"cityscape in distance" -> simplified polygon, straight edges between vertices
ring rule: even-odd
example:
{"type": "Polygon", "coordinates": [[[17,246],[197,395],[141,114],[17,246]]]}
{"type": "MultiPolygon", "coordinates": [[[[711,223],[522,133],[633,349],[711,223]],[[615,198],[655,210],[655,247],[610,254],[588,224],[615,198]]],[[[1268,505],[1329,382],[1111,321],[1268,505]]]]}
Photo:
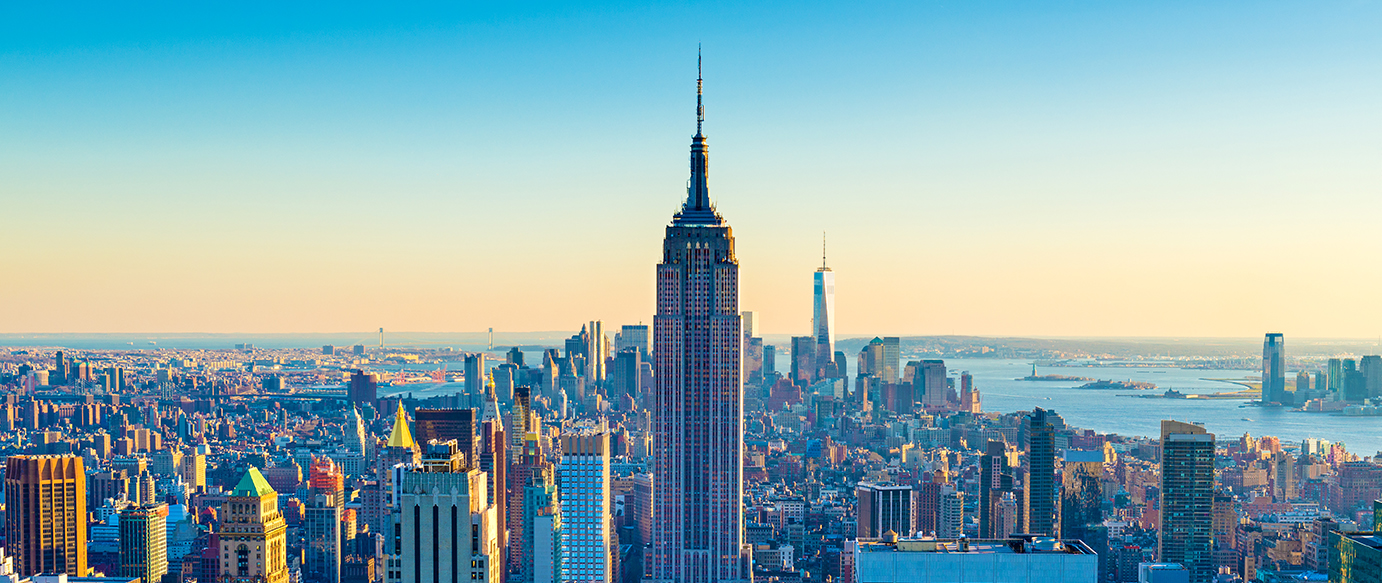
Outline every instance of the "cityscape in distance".
{"type": "Polygon", "coordinates": [[[0,87],[0,203],[11,223],[0,230],[1,583],[1382,583],[1382,342],[1372,230],[1382,172],[1374,159],[1382,84],[1375,61],[1382,6],[1333,4],[1131,7],[1054,5],[593,5],[324,6],[58,11],[44,7],[0,7],[0,87]]]}

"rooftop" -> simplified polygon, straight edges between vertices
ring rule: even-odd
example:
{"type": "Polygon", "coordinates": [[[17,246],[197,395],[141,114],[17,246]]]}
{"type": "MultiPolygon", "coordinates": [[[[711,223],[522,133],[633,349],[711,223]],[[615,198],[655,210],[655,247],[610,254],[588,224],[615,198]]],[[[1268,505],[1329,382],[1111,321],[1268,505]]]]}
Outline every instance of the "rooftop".
{"type": "Polygon", "coordinates": [[[894,542],[881,541],[865,542],[861,541],[858,546],[858,551],[871,553],[884,552],[910,552],[960,554],[1061,554],[1094,555],[1094,551],[1083,542],[1075,539],[1059,540],[1053,538],[1030,535],[1015,535],[1008,539],[941,539],[929,537],[915,538],[901,538],[894,542]]]}

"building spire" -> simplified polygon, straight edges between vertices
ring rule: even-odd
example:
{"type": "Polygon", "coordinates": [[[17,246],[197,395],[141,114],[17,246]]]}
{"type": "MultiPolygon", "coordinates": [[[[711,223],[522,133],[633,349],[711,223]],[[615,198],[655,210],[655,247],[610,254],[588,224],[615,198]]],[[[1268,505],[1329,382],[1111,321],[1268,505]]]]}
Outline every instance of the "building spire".
{"type": "Polygon", "coordinates": [[[674,218],[674,223],[680,225],[695,224],[700,225],[719,224],[723,221],[715,211],[708,192],[708,151],[707,140],[703,133],[703,125],[704,119],[702,61],[700,50],[698,45],[697,104],[697,131],[693,138],[691,146],[690,173],[687,196],[682,208],[674,218]]]}
{"type": "Polygon", "coordinates": [[[702,127],[704,120],[704,109],[702,99],[703,92],[702,65],[701,46],[698,43],[698,67],[697,90],[697,136],[702,136],[702,127]]]}
{"type": "Polygon", "coordinates": [[[823,230],[822,239],[822,267],[823,269],[827,268],[826,257],[826,236],[823,230]]]}

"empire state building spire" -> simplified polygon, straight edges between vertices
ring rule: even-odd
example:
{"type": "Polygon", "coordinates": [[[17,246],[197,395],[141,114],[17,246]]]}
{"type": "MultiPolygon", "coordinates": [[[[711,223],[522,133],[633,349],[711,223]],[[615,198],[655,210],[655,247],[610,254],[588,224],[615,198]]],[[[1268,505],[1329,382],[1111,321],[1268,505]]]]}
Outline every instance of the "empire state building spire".
{"type": "Polygon", "coordinates": [[[690,174],[687,197],[680,212],[674,217],[674,224],[681,225],[721,225],[724,221],[715,210],[708,192],[708,146],[703,130],[704,116],[703,93],[703,80],[701,72],[701,58],[698,52],[697,105],[697,131],[693,138],[691,147],[690,174]]]}

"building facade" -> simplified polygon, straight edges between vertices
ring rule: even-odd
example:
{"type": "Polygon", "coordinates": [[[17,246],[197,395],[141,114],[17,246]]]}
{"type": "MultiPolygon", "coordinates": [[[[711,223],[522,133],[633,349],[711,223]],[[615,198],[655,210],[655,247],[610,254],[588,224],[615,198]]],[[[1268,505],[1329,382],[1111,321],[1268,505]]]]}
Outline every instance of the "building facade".
{"type": "Polygon", "coordinates": [[[1189,570],[1191,583],[1208,583],[1215,575],[1212,553],[1212,516],[1214,491],[1214,435],[1197,425],[1167,420],[1162,422],[1161,442],[1162,458],[1160,479],[1161,495],[1161,527],[1159,531],[1158,558],[1161,562],[1181,564],[1189,570]]]}
{"type": "Polygon", "coordinates": [[[618,542],[612,529],[612,501],[610,489],[609,436],[607,433],[571,434],[561,436],[561,462],[557,469],[563,522],[560,540],[560,581],[601,583],[615,581],[618,577],[615,570],[618,548],[618,542]]]}
{"type": "Polygon", "coordinates": [[[119,525],[120,543],[119,547],[120,565],[120,573],[122,577],[139,578],[141,582],[159,582],[168,571],[167,548],[167,522],[168,508],[166,504],[152,504],[143,506],[129,507],[119,512],[119,525]]]}
{"type": "Polygon", "coordinates": [[[220,583],[288,583],[286,523],[278,508],[278,496],[258,469],[251,467],[229,494],[221,506],[221,526],[219,534],[220,567],[217,579],[220,583]]]}
{"type": "Polygon", "coordinates": [[[87,553],[86,479],[82,457],[68,455],[11,456],[6,463],[5,484],[6,512],[6,548],[13,557],[16,574],[22,577],[43,573],[64,573],[74,576],[86,576],[87,553]]]}
{"type": "Polygon", "coordinates": [[[655,526],[651,568],[653,581],[684,583],[742,581],[750,578],[751,552],[743,542],[742,475],[743,443],[741,356],[742,337],[737,262],[731,228],[713,206],[708,193],[708,148],[701,127],[704,118],[698,77],[698,128],[691,145],[691,177],[685,202],[666,228],[662,261],[656,271],[657,311],[654,321],[656,406],[654,449],[655,526]]]}

